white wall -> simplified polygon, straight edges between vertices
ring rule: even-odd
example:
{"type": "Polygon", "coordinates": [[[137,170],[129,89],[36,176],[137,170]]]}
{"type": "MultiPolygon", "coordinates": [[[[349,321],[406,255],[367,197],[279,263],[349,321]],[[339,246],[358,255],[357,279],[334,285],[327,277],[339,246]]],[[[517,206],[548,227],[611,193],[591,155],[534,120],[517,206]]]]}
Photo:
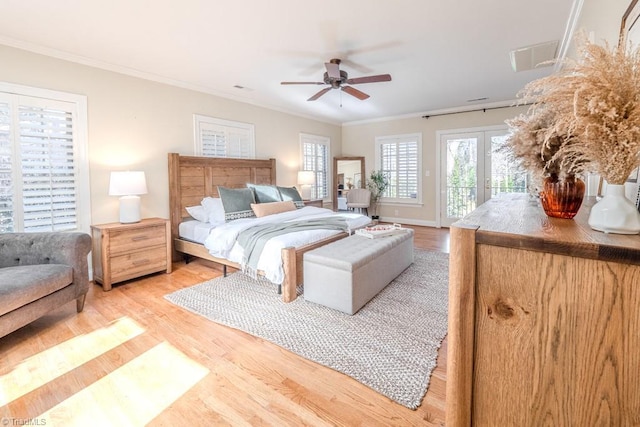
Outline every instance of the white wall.
{"type": "Polygon", "coordinates": [[[255,124],[257,158],[277,158],[277,182],[282,185],[294,185],[299,163],[299,132],[327,136],[331,139],[332,156],[341,153],[341,127],[218,97],[94,68],[0,45],[0,81],[85,95],[88,103],[88,127],[92,224],[118,221],[118,199],[107,195],[110,170],[142,170],[146,172],[149,194],[142,196],[142,217],[156,216],[168,218],[169,212],[167,158],[169,152],[193,155],[193,113],[255,124]]]}
{"type": "Polygon", "coordinates": [[[393,219],[412,224],[425,225],[434,225],[436,221],[436,172],[437,164],[436,149],[437,145],[436,132],[443,130],[451,130],[500,125],[505,125],[504,121],[526,111],[526,107],[512,107],[508,108],[430,117],[427,119],[420,117],[398,119],[355,125],[343,125],[342,146],[344,156],[365,156],[366,176],[375,168],[375,137],[380,136],[414,133],[422,133],[422,197],[423,205],[418,207],[398,206],[380,206],[379,215],[385,219],[393,219]],[[425,171],[429,171],[430,177],[425,176],[425,171]]]}
{"type": "Polygon", "coordinates": [[[611,46],[616,46],[617,44],[620,31],[622,17],[627,8],[632,0],[584,0],[583,8],[577,23],[577,28],[586,31],[587,34],[592,33],[593,41],[599,44],[605,41],[611,46]]]}

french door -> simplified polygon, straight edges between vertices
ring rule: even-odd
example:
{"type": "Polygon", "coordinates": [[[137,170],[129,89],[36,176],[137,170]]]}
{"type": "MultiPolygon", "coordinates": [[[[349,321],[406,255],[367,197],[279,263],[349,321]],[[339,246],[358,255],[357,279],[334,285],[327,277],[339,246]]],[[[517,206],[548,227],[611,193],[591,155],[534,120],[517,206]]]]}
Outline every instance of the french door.
{"type": "Polygon", "coordinates": [[[441,133],[440,138],[440,213],[440,225],[446,227],[462,218],[487,200],[501,193],[527,192],[527,174],[510,161],[506,155],[498,150],[507,135],[507,129],[453,133],[441,133]]]}

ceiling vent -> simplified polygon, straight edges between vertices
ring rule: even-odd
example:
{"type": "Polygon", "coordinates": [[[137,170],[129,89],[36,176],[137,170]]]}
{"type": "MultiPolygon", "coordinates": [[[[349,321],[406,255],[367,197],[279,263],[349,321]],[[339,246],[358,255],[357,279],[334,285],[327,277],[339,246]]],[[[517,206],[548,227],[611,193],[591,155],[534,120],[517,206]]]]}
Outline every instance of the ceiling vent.
{"type": "Polygon", "coordinates": [[[541,65],[539,64],[555,59],[559,41],[555,41],[547,42],[520,48],[510,51],[510,58],[512,67],[515,72],[517,72],[534,69],[539,66],[549,66],[553,64],[549,63],[541,65]]]}

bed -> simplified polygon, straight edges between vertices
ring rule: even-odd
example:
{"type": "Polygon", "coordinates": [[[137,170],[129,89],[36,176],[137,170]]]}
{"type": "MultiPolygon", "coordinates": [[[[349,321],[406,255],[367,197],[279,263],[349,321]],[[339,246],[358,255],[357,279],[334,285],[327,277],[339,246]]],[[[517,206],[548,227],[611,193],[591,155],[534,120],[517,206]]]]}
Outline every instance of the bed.
{"type": "MultiPolygon", "coordinates": [[[[247,183],[275,185],[276,177],[275,159],[238,159],[185,156],[174,153],[168,154],[171,235],[173,244],[174,261],[178,261],[181,255],[193,256],[215,262],[222,265],[240,269],[240,264],[221,257],[212,256],[203,244],[180,237],[180,224],[191,219],[186,207],[199,205],[203,197],[218,197],[217,186],[232,188],[244,188],[247,183]]],[[[298,285],[303,283],[302,257],[305,252],[345,237],[349,234],[341,231],[340,233],[300,247],[286,247],[281,250],[282,267],[284,276],[282,282],[282,298],[285,303],[296,299],[298,285]]],[[[323,209],[306,207],[305,209],[323,209]]]]}

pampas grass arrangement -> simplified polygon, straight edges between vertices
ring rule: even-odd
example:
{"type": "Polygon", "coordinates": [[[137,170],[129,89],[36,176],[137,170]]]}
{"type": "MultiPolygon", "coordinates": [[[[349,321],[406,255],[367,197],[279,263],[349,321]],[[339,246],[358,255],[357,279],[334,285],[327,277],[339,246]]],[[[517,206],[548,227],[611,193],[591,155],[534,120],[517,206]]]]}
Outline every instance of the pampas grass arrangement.
{"type": "Polygon", "coordinates": [[[506,122],[512,130],[506,141],[506,148],[517,163],[531,173],[533,181],[539,186],[542,179],[549,176],[563,179],[576,175],[582,172],[584,168],[584,162],[567,162],[562,156],[561,148],[565,145],[570,143],[570,139],[564,134],[556,134],[554,128],[554,112],[544,105],[533,104],[527,114],[523,114],[506,122]]]}

